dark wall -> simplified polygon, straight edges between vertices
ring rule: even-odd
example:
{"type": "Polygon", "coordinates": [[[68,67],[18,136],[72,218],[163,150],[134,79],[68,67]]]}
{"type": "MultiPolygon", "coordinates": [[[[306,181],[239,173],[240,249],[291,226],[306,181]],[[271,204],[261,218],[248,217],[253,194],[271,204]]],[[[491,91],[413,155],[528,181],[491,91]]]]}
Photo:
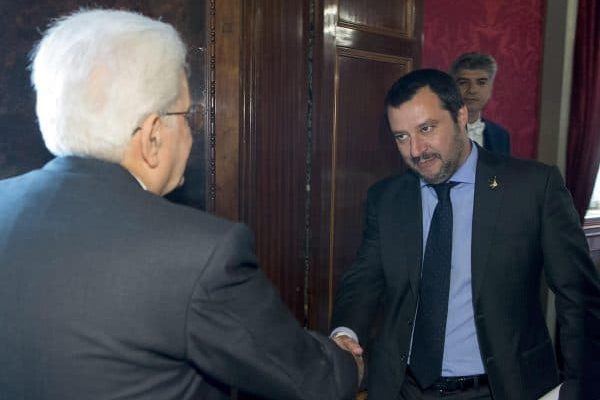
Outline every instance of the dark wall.
{"type": "MultiPolygon", "coordinates": [[[[191,70],[191,88],[193,101],[206,106],[208,97],[207,86],[209,65],[207,58],[207,30],[208,10],[205,3],[191,0],[175,0],[167,2],[156,0],[143,1],[127,0],[80,1],[72,0],[26,0],[18,1],[0,0],[0,43],[2,50],[0,54],[0,179],[16,175],[44,165],[52,156],[45,148],[35,117],[35,95],[30,83],[28,66],[30,52],[51,20],[84,7],[97,7],[133,10],[155,18],[161,17],[179,30],[190,49],[189,58],[191,70]]],[[[205,139],[210,133],[206,127],[193,132],[195,140],[186,175],[186,185],[170,195],[173,200],[201,208],[205,206],[207,152],[205,139]]]]}
{"type": "Polygon", "coordinates": [[[35,120],[35,98],[30,84],[28,66],[28,55],[34,44],[40,37],[39,31],[45,27],[48,19],[42,7],[33,7],[32,1],[19,3],[6,0],[2,1],[0,17],[0,44],[2,48],[0,55],[0,178],[12,176],[39,167],[51,158],[44,145],[35,120]]]}
{"type": "Polygon", "coordinates": [[[514,155],[527,158],[535,158],[537,153],[537,140],[538,136],[544,20],[546,0],[475,1],[471,0],[425,0],[424,25],[423,66],[447,70],[451,62],[460,54],[467,51],[477,51],[488,52],[496,58],[499,67],[492,98],[483,114],[507,128],[511,134],[512,151],[514,155]]]}

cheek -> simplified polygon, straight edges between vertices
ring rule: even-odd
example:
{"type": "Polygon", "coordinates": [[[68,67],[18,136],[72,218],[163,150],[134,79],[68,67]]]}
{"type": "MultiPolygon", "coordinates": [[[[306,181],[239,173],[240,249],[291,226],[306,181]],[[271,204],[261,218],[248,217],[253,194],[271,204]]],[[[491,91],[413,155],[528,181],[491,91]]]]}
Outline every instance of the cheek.
{"type": "Polygon", "coordinates": [[[408,160],[410,160],[411,157],[410,156],[409,146],[406,144],[402,144],[396,143],[396,146],[399,152],[403,159],[408,160]]]}
{"type": "Polygon", "coordinates": [[[183,152],[187,152],[191,149],[192,143],[192,136],[191,131],[189,128],[185,127],[179,132],[181,132],[180,139],[179,144],[180,142],[180,150],[183,152]]]}
{"type": "Polygon", "coordinates": [[[454,144],[454,137],[450,135],[447,139],[440,143],[438,143],[438,147],[439,151],[438,151],[442,156],[446,160],[453,151],[455,147],[454,144]]]}
{"type": "Polygon", "coordinates": [[[186,145],[187,153],[188,155],[190,152],[192,147],[193,139],[190,131],[187,136],[187,141],[186,145]]]}
{"type": "Polygon", "coordinates": [[[396,142],[394,142],[397,149],[402,155],[403,153],[403,148],[406,147],[406,146],[402,144],[397,140],[394,141],[396,142]]]}

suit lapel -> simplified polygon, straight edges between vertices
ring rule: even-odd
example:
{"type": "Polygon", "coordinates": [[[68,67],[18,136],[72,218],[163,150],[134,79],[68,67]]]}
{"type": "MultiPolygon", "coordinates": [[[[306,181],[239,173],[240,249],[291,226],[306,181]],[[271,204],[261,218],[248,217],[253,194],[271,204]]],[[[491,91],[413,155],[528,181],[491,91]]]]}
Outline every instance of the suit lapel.
{"type": "Polygon", "coordinates": [[[394,242],[388,244],[394,253],[391,258],[395,268],[404,265],[404,269],[398,269],[397,273],[408,273],[411,287],[414,295],[418,295],[422,254],[422,212],[420,187],[418,178],[412,173],[408,172],[401,181],[391,197],[390,205],[394,208],[383,214],[389,216],[388,223],[390,235],[382,239],[394,242]]]}
{"type": "Polygon", "coordinates": [[[487,148],[485,149],[493,148],[493,143],[491,143],[491,140],[493,140],[493,135],[490,134],[490,123],[483,118],[481,119],[484,124],[484,129],[482,133],[483,141],[483,145],[480,147],[487,148]]]}
{"type": "MultiPolygon", "coordinates": [[[[398,273],[408,273],[412,292],[418,297],[423,248],[421,191],[418,178],[408,171],[406,178],[400,180],[387,205],[388,209],[382,213],[390,217],[386,222],[388,229],[389,235],[384,235],[380,240],[393,241],[387,243],[393,252],[390,259],[394,266],[399,265],[406,267],[398,273]]],[[[500,212],[506,182],[502,173],[502,159],[479,147],[479,152],[476,175],[474,194],[471,263],[473,294],[473,300],[477,299],[481,289],[490,256],[490,250],[500,212]]]]}
{"type": "Polygon", "coordinates": [[[505,189],[505,183],[500,166],[502,161],[479,147],[479,152],[476,175],[474,196],[473,215],[471,261],[471,268],[473,292],[473,299],[477,301],[486,272],[489,258],[494,255],[489,252],[494,235],[505,189]]]}

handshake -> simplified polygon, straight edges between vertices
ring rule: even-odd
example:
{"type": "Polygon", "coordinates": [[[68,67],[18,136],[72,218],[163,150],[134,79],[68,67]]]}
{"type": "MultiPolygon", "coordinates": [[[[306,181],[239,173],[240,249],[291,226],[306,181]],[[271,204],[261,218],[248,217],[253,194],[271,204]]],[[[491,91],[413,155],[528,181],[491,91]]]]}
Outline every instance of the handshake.
{"type": "Polygon", "coordinates": [[[357,365],[358,373],[358,385],[360,385],[364,376],[364,370],[363,349],[356,340],[346,334],[342,333],[337,333],[332,336],[332,340],[342,349],[347,351],[353,356],[355,361],[357,365]]]}

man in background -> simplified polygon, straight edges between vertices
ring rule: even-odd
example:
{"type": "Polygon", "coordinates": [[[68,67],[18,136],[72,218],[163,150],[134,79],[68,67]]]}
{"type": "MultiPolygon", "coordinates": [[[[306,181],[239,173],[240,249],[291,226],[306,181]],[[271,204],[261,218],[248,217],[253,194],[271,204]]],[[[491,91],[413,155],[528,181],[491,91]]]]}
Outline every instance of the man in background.
{"type": "Polygon", "coordinates": [[[0,399],[15,400],[198,399],[217,400],[228,399],[231,386],[265,399],[332,400],[353,399],[357,385],[357,361],[328,338],[304,330],[293,317],[256,263],[251,232],[243,225],[229,222],[198,210],[168,202],[162,197],[181,184],[192,141],[191,128],[197,108],[191,103],[186,72],[186,48],[173,26],[128,11],[88,10],[60,19],[46,32],[33,57],[32,79],[37,95],[37,116],[46,146],[56,157],[41,169],[0,182],[0,399]]]}
{"type": "Polygon", "coordinates": [[[470,52],[460,55],[453,63],[449,72],[457,84],[464,102],[468,110],[468,116],[467,131],[470,138],[487,150],[501,154],[510,155],[510,136],[505,128],[487,119],[483,119],[481,114],[492,94],[494,81],[497,71],[497,63],[491,55],[474,52],[470,52]]]}

